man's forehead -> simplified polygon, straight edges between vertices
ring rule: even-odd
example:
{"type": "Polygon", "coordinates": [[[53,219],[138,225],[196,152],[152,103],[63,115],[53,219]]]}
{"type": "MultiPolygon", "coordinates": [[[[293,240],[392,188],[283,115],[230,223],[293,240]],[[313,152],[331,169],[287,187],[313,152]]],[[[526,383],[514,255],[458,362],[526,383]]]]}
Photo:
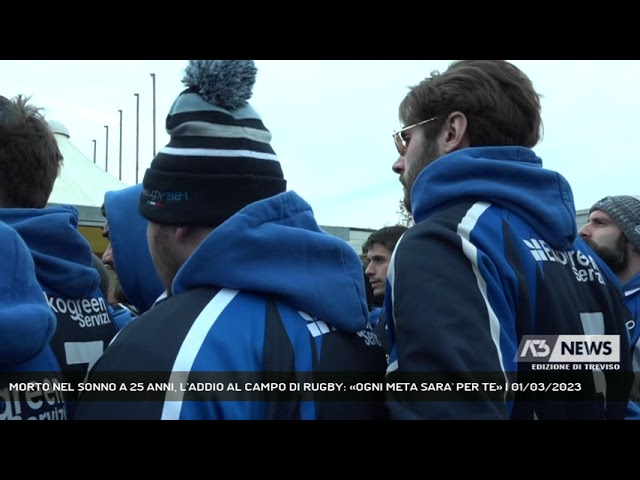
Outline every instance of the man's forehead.
{"type": "Polygon", "coordinates": [[[374,243],[369,249],[367,253],[367,257],[370,258],[378,257],[382,256],[386,257],[390,257],[391,252],[388,248],[383,245],[379,243],[374,243]]]}
{"type": "Polygon", "coordinates": [[[609,215],[605,212],[601,210],[594,210],[589,216],[589,220],[593,220],[596,219],[609,223],[615,223],[609,215]]]}

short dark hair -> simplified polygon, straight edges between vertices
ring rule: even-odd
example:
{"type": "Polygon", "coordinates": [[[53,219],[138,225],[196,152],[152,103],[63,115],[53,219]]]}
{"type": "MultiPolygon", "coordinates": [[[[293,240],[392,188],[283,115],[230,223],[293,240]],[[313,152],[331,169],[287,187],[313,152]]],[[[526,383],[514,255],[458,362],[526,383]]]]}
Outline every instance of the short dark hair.
{"type": "Polygon", "coordinates": [[[466,115],[468,122],[468,134],[471,147],[513,145],[533,148],[540,140],[543,128],[541,113],[540,95],[536,92],[530,79],[514,65],[502,60],[461,60],[453,63],[442,73],[436,71],[417,85],[412,87],[399,106],[399,118],[404,125],[411,125],[432,117],[438,119],[424,127],[427,138],[437,135],[450,113],[458,111],[466,115]]]}
{"type": "Polygon", "coordinates": [[[396,226],[384,227],[372,233],[365,242],[362,247],[363,254],[366,254],[373,246],[376,243],[380,244],[390,251],[393,251],[398,241],[402,235],[408,228],[402,225],[394,225],[396,226]]]}
{"type": "Polygon", "coordinates": [[[44,208],[51,194],[55,181],[59,174],[63,160],[54,135],[39,108],[29,104],[30,97],[19,95],[10,100],[0,95],[0,206],[11,208],[44,208]]]}

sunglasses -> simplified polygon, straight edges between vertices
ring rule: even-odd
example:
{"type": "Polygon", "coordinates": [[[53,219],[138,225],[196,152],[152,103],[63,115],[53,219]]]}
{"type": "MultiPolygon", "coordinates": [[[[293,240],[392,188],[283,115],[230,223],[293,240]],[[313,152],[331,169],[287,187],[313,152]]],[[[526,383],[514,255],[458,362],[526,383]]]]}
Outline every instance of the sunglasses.
{"type": "Polygon", "coordinates": [[[409,126],[403,128],[393,133],[394,142],[398,152],[400,156],[404,157],[407,149],[407,145],[405,139],[403,135],[404,132],[415,127],[425,124],[437,119],[437,117],[433,117],[428,119],[409,126]]]}

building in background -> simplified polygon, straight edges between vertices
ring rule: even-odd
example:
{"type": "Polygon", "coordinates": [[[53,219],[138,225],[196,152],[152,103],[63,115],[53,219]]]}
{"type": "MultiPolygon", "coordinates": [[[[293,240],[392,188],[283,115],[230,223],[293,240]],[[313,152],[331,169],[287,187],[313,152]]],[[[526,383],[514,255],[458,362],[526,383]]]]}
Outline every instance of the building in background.
{"type": "Polygon", "coordinates": [[[589,208],[583,209],[577,211],[577,227],[579,231],[588,221],[588,216],[590,207],[589,208]]]}

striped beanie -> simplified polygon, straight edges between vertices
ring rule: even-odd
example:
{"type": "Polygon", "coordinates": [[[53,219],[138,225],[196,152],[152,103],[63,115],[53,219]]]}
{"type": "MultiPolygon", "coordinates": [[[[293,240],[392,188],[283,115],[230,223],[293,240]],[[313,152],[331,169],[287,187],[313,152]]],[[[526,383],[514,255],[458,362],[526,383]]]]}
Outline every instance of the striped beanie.
{"type": "Polygon", "coordinates": [[[600,210],[606,213],[618,226],[629,240],[635,247],[640,249],[640,196],[622,195],[618,196],[609,196],[602,199],[594,204],[589,211],[589,215],[596,210],[600,210]]]}
{"type": "Polygon", "coordinates": [[[170,137],[170,143],[160,150],[145,173],[139,205],[139,213],[150,222],[181,226],[190,225],[217,226],[247,205],[286,191],[286,183],[278,158],[270,145],[271,135],[256,112],[248,103],[258,70],[252,60],[190,60],[182,82],[188,87],[175,100],[166,119],[166,129],[170,137]]]}

